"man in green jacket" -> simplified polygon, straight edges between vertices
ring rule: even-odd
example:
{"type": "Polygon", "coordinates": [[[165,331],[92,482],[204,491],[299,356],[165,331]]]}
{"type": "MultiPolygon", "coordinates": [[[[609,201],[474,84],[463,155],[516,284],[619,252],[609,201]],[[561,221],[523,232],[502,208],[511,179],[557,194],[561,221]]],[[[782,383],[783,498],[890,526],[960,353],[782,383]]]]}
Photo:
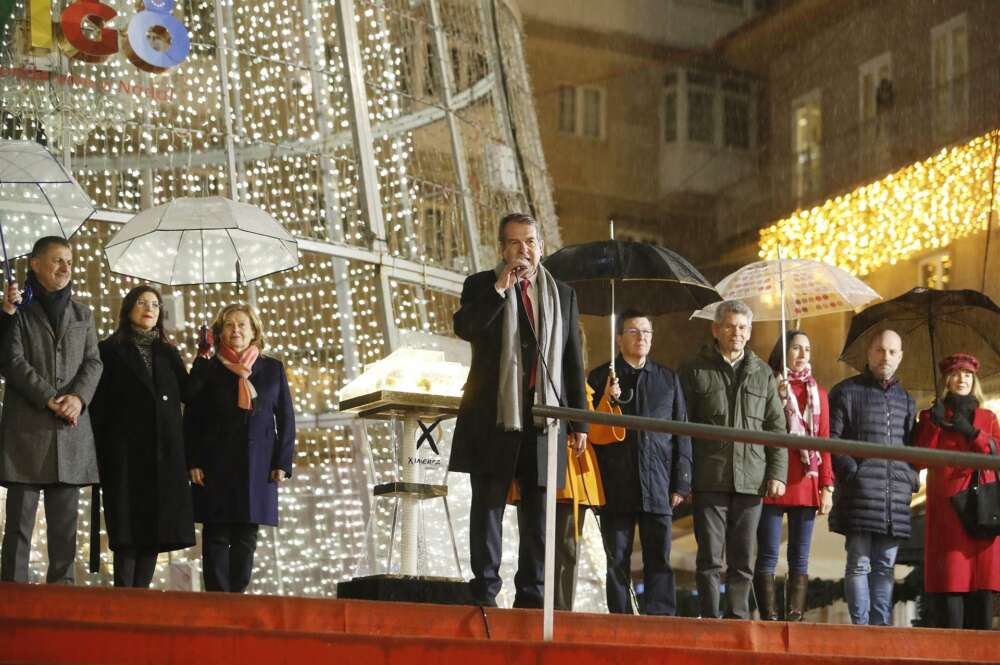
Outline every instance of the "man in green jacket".
{"type": "MultiPolygon", "coordinates": [[[[720,581],[724,550],[727,564],[726,587],[728,606],[726,617],[748,619],[757,526],[761,514],[762,496],[780,496],[784,493],[787,473],[787,450],[748,443],[693,438],[693,510],[695,534],[698,545],[696,576],[702,617],[720,618],[720,581]]],[[[691,422],[735,428],[785,433],[785,419],[774,376],[769,366],[745,346],[750,338],[753,313],[745,303],[732,300],[718,304],[712,328],[715,344],[704,347],[697,356],[680,369],[680,378],[691,422]]]]}

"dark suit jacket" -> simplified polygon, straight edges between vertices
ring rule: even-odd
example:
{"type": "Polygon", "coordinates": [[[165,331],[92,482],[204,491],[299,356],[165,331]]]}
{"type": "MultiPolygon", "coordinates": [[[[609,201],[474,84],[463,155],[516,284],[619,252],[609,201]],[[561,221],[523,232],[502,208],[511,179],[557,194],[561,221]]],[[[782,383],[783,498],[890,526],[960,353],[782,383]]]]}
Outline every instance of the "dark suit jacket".
{"type": "Polygon", "coordinates": [[[185,438],[188,468],[201,468],[205,474],[204,487],[192,485],[195,521],[202,523],[225,523],[278,525],[278,484],[270,479],[271,470],[282,469],[291,477],[295,440],[295,414],[284,367],[279,360],[261,355],[253,366],[250,380],[259,396],[252,412],[239,409],[237,401],[238,377],[227,369],[217,358],[195,360],[191,379],[199,384],[185,412],[185,438]]]}
{"type": "MultiPolygon", "coordinates": [[[[472,344],[471,368],[465,388],[454,433],[449,466],[451,471],[491,476],[508,481],[514,477],[518,453],[525,434],[518,432],[505,432],[496,424],[503,309],[506,300],[495,291],[496,274],[491,270],[469,276],[464,283],[459,310],[454,315],[454,328],[457,335],[472,344]]],[[[586,409],[585,379],[581,360],[576,293],[567,285],[557,281],[562,315],[562,359],[563,383],[558,388],[564,404],[572,408],[586,409]]],[[[536,343],[521,303],[518,298],[519,319],[524,367],[530,368],[536,351],[536,343]]],[[[546,446],[541,442],[537,449],[539,478],[544,485],[546,456],[546,446]]],[[[561,485],[565,478],[566,447],[560,444],[558,477],[561,485]]],[[[570,423],[570,431],[587,432],[586,423],[570,423]]],[[[565,421],[561,424],[560,441],[565,441],[565,421]]],[[[527,394],[528,371],[523,391],[527,394]]]]}

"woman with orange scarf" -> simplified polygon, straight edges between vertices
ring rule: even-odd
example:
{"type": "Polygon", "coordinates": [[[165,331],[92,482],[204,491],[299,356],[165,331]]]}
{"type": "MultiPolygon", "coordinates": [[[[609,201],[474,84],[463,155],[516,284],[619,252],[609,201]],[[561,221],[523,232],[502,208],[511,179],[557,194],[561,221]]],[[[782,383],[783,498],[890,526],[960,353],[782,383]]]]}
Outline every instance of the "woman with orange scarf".
{"type": "Polygon", "coordinates": [[[243,593],[250,582],[259,525],[278,525],[278,484],[291,476],[295,439],[295,417],[285,370],[279,360],[262,355],[264,340],[260,318],[249,305],[237,304],[226,306],[211,326],[217,353],[212,359],[198,358],[192,370],[200,390],[192,397],[185,414],[185,436],[194,503],[195,521],[202,523],[203,575],[205,590],[243,593]]]}

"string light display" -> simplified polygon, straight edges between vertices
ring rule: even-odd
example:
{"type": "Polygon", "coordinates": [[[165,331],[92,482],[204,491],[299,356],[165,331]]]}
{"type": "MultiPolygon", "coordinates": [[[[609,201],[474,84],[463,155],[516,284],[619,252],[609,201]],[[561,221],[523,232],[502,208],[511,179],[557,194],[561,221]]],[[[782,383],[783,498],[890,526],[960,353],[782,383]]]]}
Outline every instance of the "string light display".
{"type": "MultiPolygon", "coordinates": [[[[339,249],[355,247],[462,274],[495,261],[495,222],[505,211],[534,209],[550,246],[560,244],[517,22],[504,0],[486,4],[477,0],[353,0],[362,72],[346,70],[335,2],[312,0],[218,0],[186,0],[178,0],[174,13],[191,35],[191,53],[185,62],[165,75],[147,75],[118,55],[98,65],[27,51],[23,0],[16,0],[0,56],[0,136],[42,140],[70,169],[101,213],[73,236],[75,297],[93,308],[101,339],[113,332],[122,296],[138,281],[109,273],[100,249],[120,226],[110,220],[185,196],[228,196],[265,209],[298,238],[315,242],[296,269],[257,280],[252,288],[268,337],[268,353],[285,362],[299,419],[295,475],[280,491],[280,529],[262,529],[251,592],[331,596],[338,581],[369,572],[386,572],[392,503],[371,498],[371,482],[384,482],[395,474],[396,425],[389,423],[358,424],[337,417],[338,388],[388,351],[386,325],[449,336],[458,294],[399,279],[380,280],[380,262],[346,257],[339,249]],[[507,145],[517,155],[522,187],[513,192],[491,183],[483,154],[493,144],[507,145]],[[348,93],[353,77],[361,77],[372,134],[370,145],[356,145],[348,93]],[[381,238],[366,213],[363,184],[375,190],[385,222],[381,238]],[[362,183],[361,154],[374,156],[376,183],[362,183]],[[230,192],[229,140],[234,145],[237,192],[230,192]],[[464,148],[457,151],[445,124],[456,120],[464,148]],[[391,323],[378,316],[385,298],[391,302],[391,323]],[[450,76],[452,99],[446,103],[441,77],[450,76]],[[472,197],[472,218],[462,210],[463,195],[472,197]],[[440,26],[432,20],[431,2],[439,8],[440,26]],[[456,160],[464,160],[467,175],[460,178],[456,160]],[[225,118],[223,93],[231,111],[225,118]]],[[[196,330],[226,303],[249,299],[247,288],[228,285],[163,287],[165,297],[177,303],[184,320],[172,336],[188,363],[193,358],[196,330]]],[[[435,575],[457,576],[441,501],[421,506],[426,536],[421,545],[422,570],[435,575]]],[[[603,551],[591,519],[584,543],[577,608],[603,610],[603,551]]],[[[468,480],[463,474],[447,478],[463,570],[468,577],[468,480]]],[[[83,493],[79,523],[78,583],[110,585],[110,552],[103,552],[101,573],[90,575],[81,568],[89,553],[89,493],[83,493]]],[[[198,547],[161,556],[153,587],[167,588],[172,563],[198,577],[198,547]]],[[[517,539],[512,510],[505,524],[504,579],[513,580],[517,539]]],[[[32,580],[41,581],[44,570],[45,523],[40,511],[32,555],[32,580]]],[[[136,12],[136,2],[103,0],[119,13],[113,25],[124,27],[136,12]]],[[[451,425],[437,438],[447,458],[451,425]]],[[[498,600],[509,605],[513,594],[509,584],[498,600]]],[[[20,260],[15,271],[22,277],[27,266],[20,260]]]]}
{"type": "Polygon", "coordinates": [[[992,133],[975,138],[964,144],[944,149],[931,157],[903,168],[883,178],[806,210],[799,211],[760,231],[760,257],[767,259],[777,259],[779,247],[783,257],[820,260],[836,265],[857,275],[866,275],[885,265],[893,265],[922,251],[948,246],[953,240],[986,230],[989,218],[990,202],[996,134],[992,133]]]}

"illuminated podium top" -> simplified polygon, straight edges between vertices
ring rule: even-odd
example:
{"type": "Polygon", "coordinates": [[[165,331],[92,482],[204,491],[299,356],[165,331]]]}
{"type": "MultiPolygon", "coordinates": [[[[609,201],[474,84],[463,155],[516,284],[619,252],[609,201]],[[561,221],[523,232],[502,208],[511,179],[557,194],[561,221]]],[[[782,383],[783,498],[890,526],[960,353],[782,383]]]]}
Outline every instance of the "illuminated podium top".
{"type": "Polygon", "coordinates": [[[458,412],[462,397],[384,390],[378,390],[373,392],[344,400],[339,403],[339,411],[355,413],[364,418],[374,419],[413,418],[420,420],[431,420],[446,416],[455,416],[458,412]]]}

